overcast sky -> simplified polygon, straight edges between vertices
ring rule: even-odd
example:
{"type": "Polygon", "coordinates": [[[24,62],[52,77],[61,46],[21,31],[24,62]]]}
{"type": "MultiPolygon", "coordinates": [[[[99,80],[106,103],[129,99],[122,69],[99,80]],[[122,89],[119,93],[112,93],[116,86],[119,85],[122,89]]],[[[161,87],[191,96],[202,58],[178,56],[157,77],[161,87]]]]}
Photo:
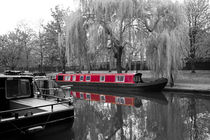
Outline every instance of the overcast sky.
{"type": "Polygon", "coordinates": [[[54,6],[59,5],[64,8],[70,7],[73,11],[76,8],[79,0],[0,0],[0,19],[1,17],[0,26],[0,34],[4,34],[10,31],[13,31],[16,26],[17,28],[17,24],[21,23],[21,22],[29,24],[30,27],[38,29],[39,26],[41,21],[46,22],[51,20],[52,18],[50,9],[56,7],[54,6]]]}

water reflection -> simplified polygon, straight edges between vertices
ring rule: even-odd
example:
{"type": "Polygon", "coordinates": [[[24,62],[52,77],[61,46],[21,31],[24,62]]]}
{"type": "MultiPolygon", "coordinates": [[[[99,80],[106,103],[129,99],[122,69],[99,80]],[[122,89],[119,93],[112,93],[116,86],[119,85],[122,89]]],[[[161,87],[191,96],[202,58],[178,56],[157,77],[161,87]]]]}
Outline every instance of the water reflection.
{"type": "Polygon", "coordinates": [[[200,140],[205,140],[210,139],[209,131],[210,117],[209,110],[210,106],[209,102],[210,96],[206,94],[202,94],[196,93],[198,94],[186,93],[169,93],[164,95],[168,96],[167,97],[169,101],[168,110],[168,118],[172,120],[171,124],[169,119],[168,124],[168,125],[172,126],[168,130],[168,135],[172,138],[170,139],[175,139],[176,137],[179,139],[200,140]],[[172,129],[176,131],[169,130],[172,129]]]}
{"type": "Polygon", "coordinates": [[[147,114],[146,110],[151,103],[157,105],[162,104],[160,105],[166,106],[168,102],[164,95],[162,93],[154,94],[139,94],[139,96],[136,96],[137,93],[130,93],[126,95],[128,96],[123,96],[121,92],[111,92],[91,93],[90,91],[86,92],[72,91],[71,93],[75,98],[75,111],[76,117],[73,128],[75,133],[75,139],[134,139],[138,139],[142,137],[149,137],[147,130],[147,114]],[[131,104],[126,103],[129,99],[131,104]],[[120,103],[118,99],[121,99],[120,103]]]}
{"type": "Polygon", "coordinates": [[[101,92],[99,93],[95,91],[80,91],[72,91],[71,93],[75,98],[74,102],[75,106],[75,111],[76,117],[73,126],[74,135],[76,140],[86,139],[90,140],[102,140],[106,139],[117,140],[205,140],[209,139],[210,117],[209,111],[210,107],[209,99],[210,99],[209,95],[200,95],[200,96],[192,94],[158,93],[154,94],[146,93],[139,94],[135,93],[129,93],[125,94],[122,92],[101,92]],[[140,106],[124,104],[127,98],[134,100],[132,101],[138,100],[140,106]],[[125,99],[120,102],[117,100],[112,100],[116,102],[105,101],[109,97],[117,99],[125,99]],[[98,100],[90,99],[91,95],[95,96],[98,95],[98,100]]]}

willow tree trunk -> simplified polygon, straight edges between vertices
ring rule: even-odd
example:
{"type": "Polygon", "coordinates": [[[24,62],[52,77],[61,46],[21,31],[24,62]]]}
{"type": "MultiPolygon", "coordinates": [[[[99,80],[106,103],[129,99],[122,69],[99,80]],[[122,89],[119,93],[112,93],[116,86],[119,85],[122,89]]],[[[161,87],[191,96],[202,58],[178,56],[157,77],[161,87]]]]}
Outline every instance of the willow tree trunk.
{"type": "Polygon", "coordinates": [[[66,64],[67,60],[66,62],[65,50],[64,46],[62,46],[61,51],[61,56],[60,54],[62,68],[62,73],[66,73],[66,64]]]}
{"type": "Polygon", "coordinates": [[[109,64],[109,71],[110,73],[112,69],[111,65],[112,67],[111,61],[110,59],[109,64]]]}
{"type": "Polygon", "coordinates": [[[65,64],[66,64],[65,58],[63,58],[62,63],[62,73],[66,73],[66,68],[65,64]]]}
{"type": "Polygon", "coordinates": [[[88,73],[90,73],[91,69],[90,63],[90,59],[88,53],[87,54],[88,51],[85,45],[84,50],[85,50],[85,54],[83,55],[85,55],[85,59],[88,73]]]}
{"type": "Polygon", "coordinates": [[[121,60],[122,56],[122,52],[123,48],[121,46],[117,48],[116,59],[117,60],[116,63],[117,69],[117,73],[122,73],[122,68],[121,64],[122,64],[121,60]]]}
{"type": "Polygon", "coordinates": [[[77,72],[81,73],[82,71],[82,62],[80,61],[82,61],[80,56],[79,58],[79,70],[77,72]]]}

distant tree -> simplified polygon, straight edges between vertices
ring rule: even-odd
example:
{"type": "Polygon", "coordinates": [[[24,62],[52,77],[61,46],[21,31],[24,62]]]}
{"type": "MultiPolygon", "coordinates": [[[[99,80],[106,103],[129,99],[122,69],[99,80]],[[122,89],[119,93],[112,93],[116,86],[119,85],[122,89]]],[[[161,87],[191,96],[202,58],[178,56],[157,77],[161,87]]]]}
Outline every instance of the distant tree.
{"type": "Polygon", "coordinates": [[[4,59],[6,54],[5,54],[7,46],[8,38],[7,40],[7,35],[0,35],[0,63],[1,67],[5,67],[7,64],[7,60],[4,59]]]}
{"type": "Polygon", "coordinates": [[[64,43],[62,43],[64,38],[62,37],[65,36],[64,27],[64,18],[65,16],[68,12],[68,10],[60,9],[59,6],[55,6],[55,9],[52,9],[51,11],[53,19],[53,20],[49,22],[46,26],[44,26],[45,31],[45,35],[46,49],[48,49],[48,60],[50,65],[53,66],[61,64],[61,66],[64,72],[65,72],[66,59],[65,52],[65,48],[64,43]],[[58,63],[59,62],[61,63],[58,63]]]}
{"type": "Polygon", "coordinates": [[[34,59],[34,63],[36,63],[36,65],[39,69],[40,72],[43,72],[43,66],[47,63],[45,62],[46,60],[46,56],[48,52],[48,49],[47,51],[46,46],[47,44],[44,29],[43,31],[41,27],[38,33],[38,35],[37,33],[34,41],[35,43],[33,50],[33,56],[35,60],[34,59]]]}
{"type": "Polygon", "coordinates": [[[202,50],[202,53],[199,53],[203,56],[202,57],[206,58],[210,58],[210,33],[207,33],[205,38],[204,39],[202,46],[203,45],[202,49],[201,47],[200,50],[202,50]]]}
{"type": "Polygon", "coordinates": [[[189,37],[190,45],[188,51],[188,55],[187,57],[191,64],[191,67],[192,73],[195,73],[195,62],[198,57],[201,52],[202,55],[206,53],[201,51],[206,50],[206,48],[204,49],[203,50],[202,46],[205,46],[205,38],[208,37],[207,33],[210,29],[210,15],[209,0],[186,0],[185,2],[187,18],[188,22],[189,30],[189,37]]]}
{"type": "Polygon", "coordinates": [[[20,42],[19,33],[19,32],[20,31],[16,30],[12,32],[11,32],[8,34],[3,36],[1,42],[2,47],[1,50],[1,65],[8,69],[12,69],[13,70],[19,66],[21,61],[21,58],[24,48],[20,42]]]}
{"type": "Polygon", "coordinates": [[[18,36],[18,40],[20,44],[23,48],[23,52],[24,52],[22,55],[22,59],[26,61],[22,61],[23,63],[23,67],[25,67],[25,70],[29,70],[30,63],[31,59],[31,52],[34,46],[34,43],[35,33],[32,28],[30,28],[27,24],[23,23],[20,23],[16,29],[16,31],[18,36]]]}

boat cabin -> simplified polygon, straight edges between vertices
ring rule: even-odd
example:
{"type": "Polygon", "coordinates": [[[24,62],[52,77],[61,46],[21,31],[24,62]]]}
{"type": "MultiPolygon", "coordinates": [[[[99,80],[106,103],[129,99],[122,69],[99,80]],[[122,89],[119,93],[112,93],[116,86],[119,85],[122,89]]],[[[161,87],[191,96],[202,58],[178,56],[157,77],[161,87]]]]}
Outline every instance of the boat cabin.
{"type": "Polygon", "coordinates": [[[119,73],[121,74],[116,73],[108,74],[110,73],[106,74],[60,74],[56,75],[56,81],[63,82],[87,82],[108,83],[138,83],[143,82],[142,77],[141,79],[142,74],[140,73],[136,74],[130,73],[131,74],[125,73],[119,73]]]}
{"type": "Polygon", "coordinates": [[[15,99],[19,99],[24,98],[33,97],[33,87],[32,83],[33,77],[29,76],[21,75],[2,75],[4,74],[0,75],[0,111],[9,109],[10,108],[9,101],[15,99]]]}

